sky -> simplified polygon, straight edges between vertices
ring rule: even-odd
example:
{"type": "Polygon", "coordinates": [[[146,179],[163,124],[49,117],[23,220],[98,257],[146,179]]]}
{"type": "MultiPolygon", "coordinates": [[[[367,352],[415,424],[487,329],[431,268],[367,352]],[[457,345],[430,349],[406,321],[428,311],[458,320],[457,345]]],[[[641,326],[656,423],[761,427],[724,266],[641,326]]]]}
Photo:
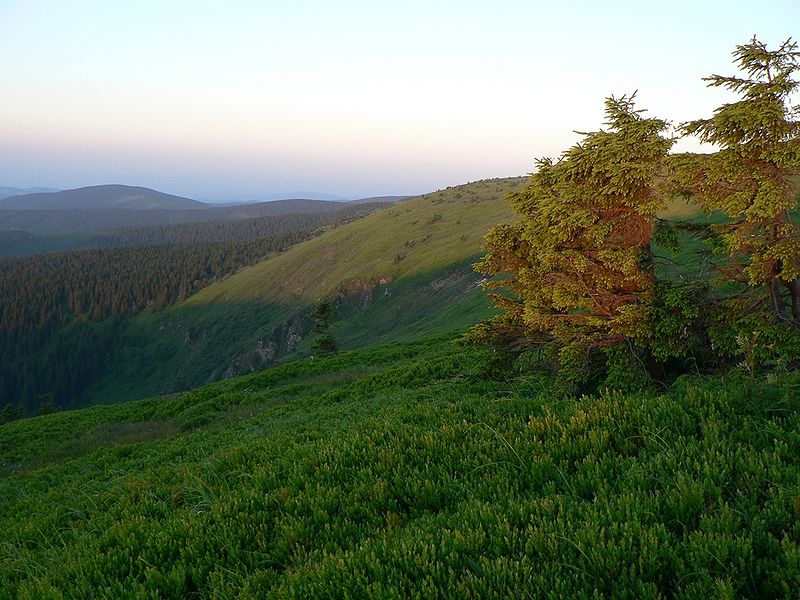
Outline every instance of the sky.
{"type": "MultiPolygon", "coordinates": [[[[652,115],[677,123],[710,115],[717,106],[732,99],[723,90],[707,88],[702,76],[735,73],[730,52],[756,35],[770,46],[800,34],[800,0],[674,0],[668,3],[625,0],[555,2],[551,0],[404,0],[182,1],[0,0],[0,186],[68,188],[109,183],[140,185],[195,198],[226,201],[300,192],[326,193],[345,198],[421,193],[480,179],[531,173],[536,157],[557,156],[580,138],[575,132],[602,128],[604,98],[637,91],[638,104],[652,115]]],[[[683,140],[677,150],[700,150],[696,141],[683,140]]]]}

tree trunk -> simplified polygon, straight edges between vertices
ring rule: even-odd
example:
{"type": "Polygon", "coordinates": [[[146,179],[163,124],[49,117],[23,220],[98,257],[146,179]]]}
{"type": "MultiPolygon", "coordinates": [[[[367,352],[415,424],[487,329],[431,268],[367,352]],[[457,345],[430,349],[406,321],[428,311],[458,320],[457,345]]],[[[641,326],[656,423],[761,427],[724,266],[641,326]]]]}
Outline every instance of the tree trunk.
{"type": "Polygon", "coordinates": [[[774,311],[778,317],[778,318],[783,320],[787,318],[783,299],[781,295],[781,291],[780,289],[778,277],[773,277],[770,283],[770,294],[774,311]]]}
{"type": "Polygon", "coordinates": [[[792,313],[793,319],[800,324],[800,278],[796,278],[785,283],[791,295],[791,301],[792,313]]]}

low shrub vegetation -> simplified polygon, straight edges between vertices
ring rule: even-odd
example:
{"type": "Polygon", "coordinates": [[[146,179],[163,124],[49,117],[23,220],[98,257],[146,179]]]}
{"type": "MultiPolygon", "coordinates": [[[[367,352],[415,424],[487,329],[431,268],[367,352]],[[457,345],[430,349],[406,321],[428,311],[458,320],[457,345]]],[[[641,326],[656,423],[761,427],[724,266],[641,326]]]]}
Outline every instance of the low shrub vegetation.
{"type": "Polygon", "coordinates": [[[800,381],[795,374],[774,375],[769,381],[741,375],[714,379],[681,379],[668,393],[603,391],[579,398],[557,393],[557,383],[541,373],[485,378],[491,351],[458,347],[440,339],[304,360],[177,396],[37,417],[0,426],[0,450],[6,475],[0,482],[0,598],[103,597],[313,598],[419,598],[438,597],[628,598],[791,597],[800,587],[800,381]],[[104,433],[115,423],[170,421],[175,425],[146,439],[116,443],[104,433]],[[96,435],[98,445],[86,451],[85,444],[96,435]],[[47,450],[60,438],[58,453],[47,450]]]}

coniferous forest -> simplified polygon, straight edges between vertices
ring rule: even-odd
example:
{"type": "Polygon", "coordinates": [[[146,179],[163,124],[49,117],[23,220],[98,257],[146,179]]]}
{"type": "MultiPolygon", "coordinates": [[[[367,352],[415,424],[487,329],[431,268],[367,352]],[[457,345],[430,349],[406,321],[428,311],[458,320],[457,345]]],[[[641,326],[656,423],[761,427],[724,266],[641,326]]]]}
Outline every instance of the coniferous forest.
{"type": "Polygon", "coordinates": [[[104,243],[115,247],[88,249],[9,258],[0,261],[0,405],[11,405],[16,414],[73,406],[82,391],[102,370],[105,359],[114,348],[120,321],[144,310],[158,311],[187,297],[212,282],[320,233],[323,228],[348,222],[381,207],[376,204],[358,204],[333,212],[285,215],[227,222],[216,222],[114,230],[97,236],[104,243]]]}

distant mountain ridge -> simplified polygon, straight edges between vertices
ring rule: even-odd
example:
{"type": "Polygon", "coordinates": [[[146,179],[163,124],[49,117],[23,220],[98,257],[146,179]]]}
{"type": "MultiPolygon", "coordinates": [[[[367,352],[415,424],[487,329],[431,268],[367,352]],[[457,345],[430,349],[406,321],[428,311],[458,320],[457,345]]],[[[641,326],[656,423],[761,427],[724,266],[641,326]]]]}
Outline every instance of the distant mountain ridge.
{"type": "Polygon", "coordinates": [[[85,187],[60,191],[18,195],[0,199],[0,209],[15,210],[91,209],[168,209],[175,210],[208,208],[207,204],[199,201],[172,195],[143,187],[112,184],[85,187]]]}
{"type": "Polygon", "coordinates": [[[54,192],[61,191],[57,188],[39,187],[20,188],[4,186],[0,186],[0,199],[15,196],[38,193],[54,192]]]}

